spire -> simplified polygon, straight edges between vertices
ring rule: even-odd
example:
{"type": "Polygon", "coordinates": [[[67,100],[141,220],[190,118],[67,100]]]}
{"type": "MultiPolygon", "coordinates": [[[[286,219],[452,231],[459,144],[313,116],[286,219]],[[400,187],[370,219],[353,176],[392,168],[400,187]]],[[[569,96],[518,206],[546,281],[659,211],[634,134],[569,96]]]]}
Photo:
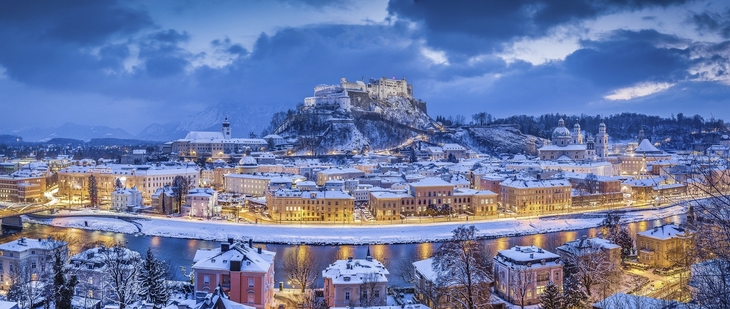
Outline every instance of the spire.
{"type": "Polygon", "coordinates": [[[372,258],[369,245],[368,245],[367,249],[366,258],[367,261],[372,261],[372,258]]]}

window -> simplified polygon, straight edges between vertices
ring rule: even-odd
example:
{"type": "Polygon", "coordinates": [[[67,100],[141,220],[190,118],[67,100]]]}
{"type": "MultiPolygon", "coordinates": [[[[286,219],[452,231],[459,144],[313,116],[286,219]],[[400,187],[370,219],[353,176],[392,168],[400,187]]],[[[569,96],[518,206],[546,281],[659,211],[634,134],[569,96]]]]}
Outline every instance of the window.
{"type": "Polygon", "coordinates": [[[348,291],[346,292],[345,293],[345,300],[350,300],[350,292],[348,291]]]}
{"type": "Polygon", "coordinates": [[[254,280],[253,278],[249,278],[248,281],[248,287],[252,288],[253,286],[254,288],[254,280]]]}
{"type": "Polygon", "coordinates": [[[204,275],[203,278],[203,283],[206,284],[210,284],[210,276],[208,275],[204,275]]]}
{"type": "Polygon", "coordinates": [[[249,291],[247,295],[247,302],[251,304],[255,303],[254,302],[255,294],[256,293],[249,291]]]}

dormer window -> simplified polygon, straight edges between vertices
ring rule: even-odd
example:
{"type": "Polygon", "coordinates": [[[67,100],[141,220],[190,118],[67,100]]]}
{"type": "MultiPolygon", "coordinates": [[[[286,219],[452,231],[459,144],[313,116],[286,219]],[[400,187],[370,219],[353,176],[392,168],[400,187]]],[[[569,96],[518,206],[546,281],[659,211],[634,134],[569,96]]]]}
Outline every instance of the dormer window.
{"type": "Polygon", "coordinates": [[[349,282],[350,281],[350,277],[348,276],[347,276],[342,279],[346,282],[349,282]]]}

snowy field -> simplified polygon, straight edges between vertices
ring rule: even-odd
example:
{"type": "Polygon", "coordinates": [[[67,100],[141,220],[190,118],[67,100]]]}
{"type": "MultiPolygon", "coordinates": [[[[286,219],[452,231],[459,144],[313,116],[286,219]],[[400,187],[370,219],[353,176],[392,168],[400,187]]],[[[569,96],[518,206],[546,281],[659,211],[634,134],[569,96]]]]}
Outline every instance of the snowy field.
{"type": "MultiPolygon", "coordinates": [[[[104,212],[98,212],[88,216],[61,217],[45,219],[33,219],[25,218],[26,222],[38,223],[60,227],[67,227],[134,234],[140,231],[145,235],[222,241],[229,237],[238,238],[252,238],[259,243],[312,244],[380,244],[434,242],[446,240],[451,237],[451,231],[465,222],[452,223],[448,222],[444,223],[365,226],[278,225],[274,224],[239,224],[223,221],[199,221],[177,218],[135,218],[133,223],[124,220],[98,216],[104,212]]],[[[579,214],[562,217],[555,217],[540,219],[502,219],[467,223],[478,227],[480,237],[489,238],[505,236],[536,234],[550,232],[591,228],[601,225],[603,218],[594,214],[585,216],[579,214]]],[[[686,213],[686,206],[672,206],[655,210],[651,209],[629,212],[622,215],[623,223],[660,219],[686,213]]]]}

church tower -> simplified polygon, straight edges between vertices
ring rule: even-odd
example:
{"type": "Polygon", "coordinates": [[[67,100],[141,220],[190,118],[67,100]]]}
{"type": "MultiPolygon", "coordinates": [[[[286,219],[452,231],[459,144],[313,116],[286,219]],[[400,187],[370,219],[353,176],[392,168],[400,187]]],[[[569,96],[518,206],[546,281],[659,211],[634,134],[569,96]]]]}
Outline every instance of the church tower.
{"type": "Polygon", "coordinates": [[[585,154],[586,159],[595,160],[596,156],[596,152],[594,139],[593,136],[588,135],[586,143],[586,156],[585,154]]]}
{"type": "Polygon", "coordinates": [[[583,144],[583,137],[578,120],[576,120],[576,124],[574,125],[573,132],[571,135],[571,144],[576,145],[577,145],[583,144]]]}
{"type": "Polygon", "coordinates": [[[606,125],[602,119],[599,128],[599,132],[596,137],[596,152],[599,157],[604,158],[608,156],[608,142],[609,136],[606,132],[606,125]]]}
{"type": "Polygon", "coordinates": [[[226,116],[222,124],[222,131],[224,139],[230,139],[231,137],[231,131],[230,124],[228,120],[228,117],[226,116]]]}

